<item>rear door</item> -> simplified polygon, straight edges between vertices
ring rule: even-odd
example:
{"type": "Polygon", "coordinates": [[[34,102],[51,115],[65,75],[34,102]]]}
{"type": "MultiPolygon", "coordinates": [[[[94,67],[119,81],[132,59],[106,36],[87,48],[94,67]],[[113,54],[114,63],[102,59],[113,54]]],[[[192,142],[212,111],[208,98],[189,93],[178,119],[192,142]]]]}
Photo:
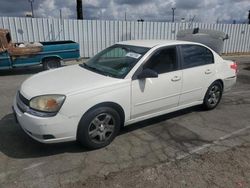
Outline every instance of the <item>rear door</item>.
{"type": "Polygon", "coordinates": [[[192,102],[202,101],[206,91],[210,84],[215,80],[216,76],[213,53],[207,48],[203,46],[197,45],[182,45],[179,46],[181,53],[182,60],[181,64],[183,71],[183,84],[181,93],[180,98],[179,105],[184,105],[194,103],[192,102]]]}

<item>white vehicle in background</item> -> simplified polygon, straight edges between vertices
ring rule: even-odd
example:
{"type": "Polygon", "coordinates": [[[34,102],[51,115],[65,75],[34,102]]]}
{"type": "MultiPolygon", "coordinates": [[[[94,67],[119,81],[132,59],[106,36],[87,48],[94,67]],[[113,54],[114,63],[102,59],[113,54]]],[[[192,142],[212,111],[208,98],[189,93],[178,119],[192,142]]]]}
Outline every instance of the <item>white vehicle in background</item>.
{"type": "Polygon", "coordinates": [[[13,108],[18,121],[25,132],[35,140],[45,143],[51,143],[77,140],[88,148],[99,148],[108,145],[118,133],[121,126],[125,126],[140,121],[195,105],[202,105],[209,110],[215,108],[220,102],[223,92],[229,90],[236,82],[237,63],[223,59],[210,48],[198,43],[179,41],[167,41],[137,40],[118,43],[102,51],[84,64],[65,67],[54,70],[42,72],[31,77],[23,83],[14,100],[13,108]]]}

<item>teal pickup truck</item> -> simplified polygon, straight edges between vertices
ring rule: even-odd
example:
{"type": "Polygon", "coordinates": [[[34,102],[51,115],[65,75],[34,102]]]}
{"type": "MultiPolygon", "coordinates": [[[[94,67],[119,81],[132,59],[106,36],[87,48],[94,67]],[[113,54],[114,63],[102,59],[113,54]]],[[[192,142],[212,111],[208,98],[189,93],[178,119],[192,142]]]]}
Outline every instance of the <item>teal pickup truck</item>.
{"type": "Polygon", "coordinates": [[[79,44],[75,42],[71,41],[64,41],[44,42],[22,43],[12,43],[11,36],[9,31],[5,29],[0,29],[0,70],[6,69],[10,69],[14,68],[19,67],[29,66],[42,64],[44,69],[46,70],[55,68],[60,67],[62,62],[69,60],[77,59],[80,57],[79,50],[79,44]]]}

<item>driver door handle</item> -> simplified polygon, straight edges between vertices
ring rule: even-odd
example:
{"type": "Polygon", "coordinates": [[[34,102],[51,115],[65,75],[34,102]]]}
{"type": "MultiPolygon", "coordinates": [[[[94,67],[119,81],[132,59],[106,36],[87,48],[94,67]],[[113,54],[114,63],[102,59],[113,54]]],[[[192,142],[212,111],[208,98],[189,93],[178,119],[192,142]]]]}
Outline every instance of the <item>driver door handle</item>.
{"type": "Polygon", "coordinates": [[[179,76],[175,76],[170,80],[174,82],[181,80],[181,77],[179,76]]]}
{"type": "Polygon", "coordinates": [[[205,74],[211,74],[213,72],[209,69],[208,68],[205,72],[205,74]]]}

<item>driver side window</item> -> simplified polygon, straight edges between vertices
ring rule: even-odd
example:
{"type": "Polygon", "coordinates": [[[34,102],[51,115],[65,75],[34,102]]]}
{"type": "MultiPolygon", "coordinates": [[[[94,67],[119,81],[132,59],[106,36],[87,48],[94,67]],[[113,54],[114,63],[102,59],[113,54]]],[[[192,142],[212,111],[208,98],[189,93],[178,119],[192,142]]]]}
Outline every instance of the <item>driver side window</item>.
{"type": "Polygon", "coordinates": [[[148,68],[153,70],[157,72],[159,74],[165,73],[177,70],[178,68],[176,55],[177,55],[176,51],[176,47],[169,47],[167,48],[161,49],[155,52],[146,63],[144,66],[144,69],[148,68]]]}

